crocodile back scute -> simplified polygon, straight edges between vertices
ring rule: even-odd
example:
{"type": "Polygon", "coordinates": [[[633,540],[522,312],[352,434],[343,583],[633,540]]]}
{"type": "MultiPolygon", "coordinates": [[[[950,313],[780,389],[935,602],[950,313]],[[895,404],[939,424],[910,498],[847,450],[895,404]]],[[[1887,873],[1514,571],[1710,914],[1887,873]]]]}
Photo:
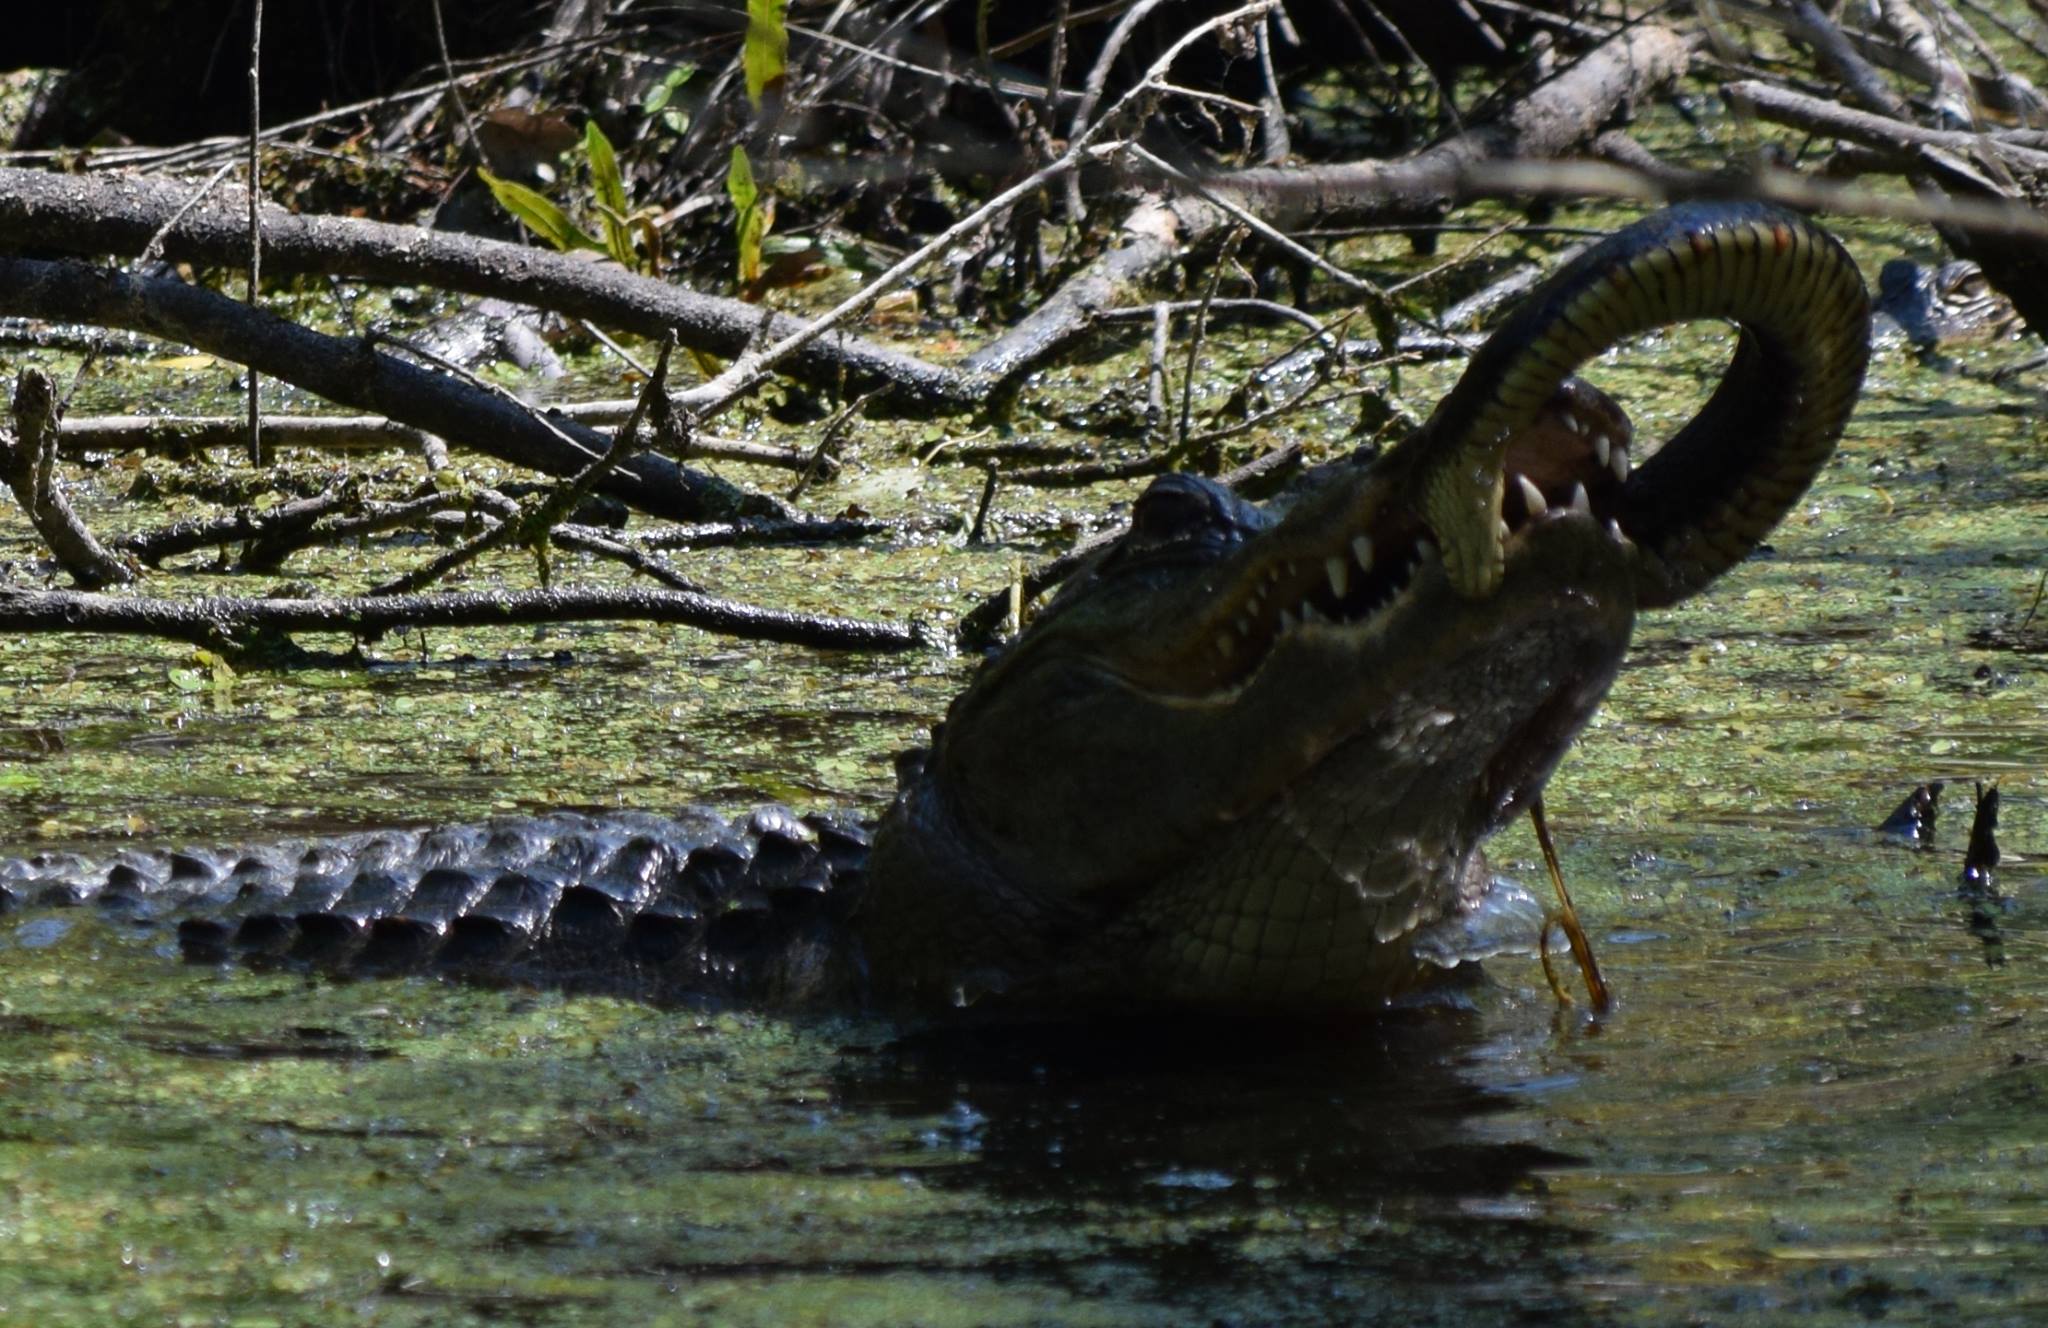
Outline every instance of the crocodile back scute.
{"type": "Polygon", "coordinates": [[[732,819],[695,806],[672,814],[563,812],[417,830],[383,830],[224,848],[124,849],[109,854],[47,853],[0,862],[0,916],[36,908],[90,907],[143,928],[172,928],[190,961],[278,963],[358,975],[423,972],[616,990],[653,998],[726,997],[789,1004],[846,1000],[860,964],[841,930],[865,877],[869,831],[853,818],[766,806],[732,819]]]}

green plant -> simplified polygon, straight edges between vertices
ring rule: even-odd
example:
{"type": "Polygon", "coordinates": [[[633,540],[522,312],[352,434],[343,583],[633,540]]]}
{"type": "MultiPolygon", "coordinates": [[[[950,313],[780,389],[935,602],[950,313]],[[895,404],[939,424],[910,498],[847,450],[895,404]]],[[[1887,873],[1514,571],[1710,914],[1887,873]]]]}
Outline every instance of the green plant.
{"type": "Polygon", "coordinates": [[[478,172],[501,207],[559,251],[584,250],[605,254],[629,270],[652,273],[660,267],[663,247],[654,209],[633,210],[614,147],[594,120],[587,124],[581,149],[587,163],[592,192],[590,208],[599,215],[601,235],[588,232],[558,203],[528,186],[502,178],[480,168],[478,172]]]}

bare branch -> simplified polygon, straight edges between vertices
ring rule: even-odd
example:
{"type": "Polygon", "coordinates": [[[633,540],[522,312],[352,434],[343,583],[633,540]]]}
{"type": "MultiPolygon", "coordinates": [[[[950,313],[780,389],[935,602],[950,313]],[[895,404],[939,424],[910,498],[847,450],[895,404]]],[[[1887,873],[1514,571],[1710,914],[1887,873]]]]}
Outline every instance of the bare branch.
{"type": "MultiPolygon", "coordinates": [[[[252,367],[345,406],[370,411],[512,462],[557,475],[575,474],[609,447],[605,436],[570,421],[537,422],[524,407],[348,340],[330,337],[183,282],[133,276],[72,263],[0,257],[0,310],[56,321],[85,320],[169,337],[252,367]]],[[[644,454],[622,463],[599,484],[606,493],[654,514],[680,520],[787,514],[778,500],[743,493],[721,480],[679,467],[665,458],[644,454]]]]}
{"type": "Polygon", "coordinates": [[[55,478],[57,406],[52,382],[41,369],[26,368],[18,376],[11,407],[14,429],[11,437],[0,432],[0,471],[39,535],[76,584],[89,589],[132,581],[133,569],[101,545],[74,513],[55,478]]]}

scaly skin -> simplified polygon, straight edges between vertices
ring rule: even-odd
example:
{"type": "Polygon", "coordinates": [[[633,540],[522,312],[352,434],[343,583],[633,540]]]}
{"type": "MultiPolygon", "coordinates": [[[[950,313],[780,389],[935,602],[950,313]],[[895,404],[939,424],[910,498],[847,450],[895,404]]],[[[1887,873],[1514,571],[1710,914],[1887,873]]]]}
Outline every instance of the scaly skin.
{"type": "Polygon", "coordinates": [[[668,995],[699,992],[789,1003],[856,1000],[1043,1010],[1161,1005],[1287,1012],[1364,1010],[1533,933],[1533,902],[1488,872],[1480,845],[1530,803],[1615,677],[1638,610],[1692,595],[1752,550],[1829,457],[1860,386],[1870,323],[1861,277],[1836,243],[1800,219],[1751,205],[1676,208],[1616,234],[1559,271],[1490,340],[1428,422],[1375,462],[1339,464],[1283,512],[1266,513],[1197,478],[1167,476],[1139,498],[1130,531],[1075,577],[1021,638],[981,670],[905,773],[862,872],[862,836],[765,811],[745,822],[573,817],[309,846],[287,855],[138,856],[125,876],[104,864],[0,863],[0,901],[98,897],[189,912],[180,934],[198,954],[242,948],[349,966],[571,975],[668,995]],[[1743,333],[1720,389],[1676,437],[1634,467],[1626,417],[1570,371],[1633,332],[1692,318],[1732,318],[1743,333]]]}

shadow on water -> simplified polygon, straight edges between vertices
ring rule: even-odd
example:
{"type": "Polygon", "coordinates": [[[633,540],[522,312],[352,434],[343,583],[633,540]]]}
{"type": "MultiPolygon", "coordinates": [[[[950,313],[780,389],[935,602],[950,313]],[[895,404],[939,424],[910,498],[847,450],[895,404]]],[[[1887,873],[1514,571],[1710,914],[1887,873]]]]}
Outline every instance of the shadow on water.
{"type": "Polygon", "coordinates": [[[932,1186],[973,1192],[978,1225],[1052,1228],[1083,1237],[1060,1269],[1038,1268],[1086,1295],[1109,1293],[1211,1322],[1479,1322],[1577,1309],[1563,1257],[1589,1237],[1545,1216],[1543,1172],[1576,1165],[1575,1157],[1483,1126],[1515,1109],[1513,1096],[1478,1084],[1465,1067],[1484,1032],[1472,1011],[1437,1008],[1366,1026],[1308,1028],[1249,1022],[1147,1022],[925,1032],[844,1065],[835,1088],[847,1110],[939,1121],[974,1161],[932,1170],[932,1186]]]}

